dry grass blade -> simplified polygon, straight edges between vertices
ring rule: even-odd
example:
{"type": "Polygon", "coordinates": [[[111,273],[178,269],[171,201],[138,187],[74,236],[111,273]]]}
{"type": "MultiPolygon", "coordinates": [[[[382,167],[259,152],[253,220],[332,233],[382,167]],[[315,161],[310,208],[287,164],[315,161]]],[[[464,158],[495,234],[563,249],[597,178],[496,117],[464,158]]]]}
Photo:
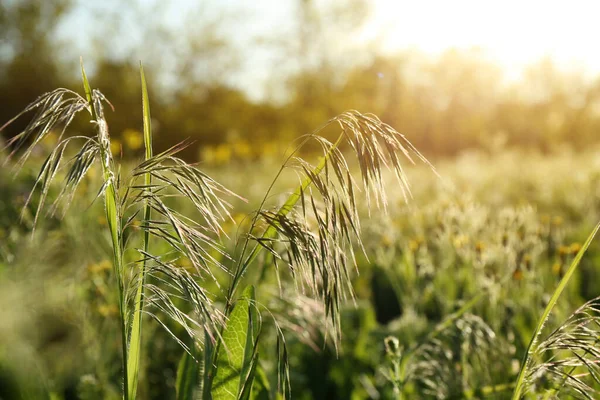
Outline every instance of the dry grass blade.
{"type": "Polygon", "coordinates": [[[417,350],[410,363],[406,364],[403,379],[402,385],[410,380],[420,387],[423,393],[438,399],[453,398],[463,398],[465,393],[469,392],[478,387],[483,387],[492,383],[491,360],[495,359],[494,354],[497,350],[496,336],[492,329],[479,317],[471,314],[466,314],[456,321],[452,328],[445,331],[440,335],[426,343],[417,350]],[[461,370],[456,370],[458,364],[461,370]]]}
{"type": "Polygon", "coordinates": [[[88,107],[87,101],[77,93],[67,89],[59,88],[51,92],[44,94],[31,104],[15,117],[3,125],[0,129],[0,131],[22,116],[32,111],[36,110],[35,114],[25,129],[8,141],[7,145],[14,148],[9,155],[12,156],[26,144],[30,142],[28,147],[21,156],[17,164],[18,167],[22,166],[31,154],[34,147],[49,133],[56,127],[63,126],[58,140],[61,139],[66,129],[72,121],[75,115],[88,107]]]}
{"type": "Polygon", "coordinates": [[[6,161],[12,158],[18,151],[27,145],[16,164],[16,168],[20,169],[27,160],[36,146],[54,129],[61,128],[57,144],[46,159],[41,168],[30,194],[26,200],[24,209],[31,202],[33,195],[39,186],[40,196],[35,214],[33,227],[35,227],[51,186],[60,168],[68,145],[75,139],[84,139],[85,141],[79,152],[72,161],[61,194],[57,197],[52,210],[56,210],[57,204],[65,194],[69,194],[68,205],[76,188],[91,166],[98,152],[97,142],[91,138],[79,136],[62,139],[66,129],[70,124],[77,113],[86,109],[89,110],[87,101],[77,93],[67,89],[60,88],[41,96],[15,117],[1,127],[0,131],[27,113],[35,111],[34,115],[24,130],[7,142],[7,147],[11,147],[12,151],[6,161]]]}
{"type": "MultiPolygon", "coordinates": [[[[161,285],[153,283],[146,283],[145,308],[154,307],[182,326],[190,336],[202,343],[203,337],[197,332],[204,332],[213,343],[218,338],[225,319],[224,315],[214,305],[208,293],[187,270],[176,265],[175,261],[166,261],[158,257],[145,253],[146,261],[149,266],[146,273],[161,285]],[[176,305],[177,300],[184,300],[187,305],[192,307],[195,317],[193,318],[183,311],[176,305]]],[[[167,329],[170,334],[181,344],[183,348],[189,350],[185,344],[167,329]]],[[[160,321],[159,317],[146,310],[154,318],[160,321]]],[[[164,323],[160,322],[162,326],[166,328],[164,323]]]]}
{"type": "Polygon", "coordinates": [[[402,153],[410,163],[416,158],[430,165],[427,161],[408,141],[404,136],[374,116],[353,111],[349,111],[331,120],[324,127],[306,136],[299,148],[291,154],[282,168],[295,168],[301,177],[301,184],[278,210],[259,210],[252,223],[250,239],[257,241],[256,246],[244,260],[244,254],[247,248],[247,241],[243,244],[242,256],[234,277],[233,290],[250,263],[254,260],[261,249],[265,249],[277,259],[285,259],[298,286],[322,301],[325,306],[326,314],[336,328],[339,337],[339,310],[344,301],[353,296],[350,280],[350,266],[354,264],[354,245],[362,246],[360,238],[360,222],[357,206],[356,192],[364,191],[369,205],[373,195],[377,205],[385,208],[387,204],[383,174],[385,168],[393,171],[406,198],[410,195],[410,188],[398,153],[402,153]],[[323,149],[323,158],[316,167],[295,155],[304,144],[312,140],[317,141],[323,149]],[[359,185],[352,177],[348,161],[339,147],[345,142],[349,143],[359,166],[361,178],[359,185]],[[331,124],[338,124],[342,131],[337,141],[333,144],[319,135],[320,131],[331,124]],[[262,224],[266,224],[266,229],[260,237],[252,232],[262,224]],[[300,210],[295,206],[301,202],[300,210]]]}
{"type": "Polygon", "coordinates": [[[184,148],[186,144],[181,144],[146,160],[135,168],[132,174],[134,178],[149,174],[155,182],[152,187],[130,185],[134,189],[138,189],[133,198],[132,204],[145,195],[164,193],[167,189],[171,189],[171,194],[190,201],[199,213],[204,222],[213,232],[218,233],[222,232],[220,225],[223,220],[230,217],[229,212],[230,205],[221,198],[228,196],[234,196],[239,197],[214,180],[194,166],[186,163],[174,155],[184,148]]]}

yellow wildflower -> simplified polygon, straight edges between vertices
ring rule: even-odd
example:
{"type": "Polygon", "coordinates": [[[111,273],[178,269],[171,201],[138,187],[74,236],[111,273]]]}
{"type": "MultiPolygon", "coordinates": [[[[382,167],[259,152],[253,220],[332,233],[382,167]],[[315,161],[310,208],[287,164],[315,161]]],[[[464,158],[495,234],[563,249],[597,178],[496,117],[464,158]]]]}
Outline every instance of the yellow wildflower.
{"type": "Polygon", "coordinates": [[[469,238],[465,235],[459,235],[455,237],[453,241],[454,246],[458,249],[461,248],[468,243],[469,243],[469,238]]]}
{"type": "Polygon", "coordinates": [[[523,279],[523,273],[521,269],[519,268],[517,268],[513,273],[513,279],[517,281],[519,281],[523,279]]]}
{"type": "Polygon", "coordinates": [[[479,241],[475,244],[475,250],[477,253],[481,253],[485,248],[485,244],[483,242],[479,241]]]}
{"type": "Polygon", "coordinates": [[[558,262],[555,262],[552,267],[552,273],[555,275],[562,275],[562,264],[558,262]]]}
{"type": "Polygon", "coordinates": [[[385,247],[389,247],[392,243],[392,241],[390,237],[386,234],[384,234],[381,239],[382,243],[385,247]]]}
{"type": "Polygon", "coordinates": [[[251,147],[247,141],[243,140],[237,140],[233,142],[233,151],[236,157],[240,159],[245,160],[250,159],[251,155],[252,155],[252,151],[251,147]]]}
{"type": "Polygon", "coordinates": [[[558,216],[557,216],[552,219],[552,225],[557,226],[558,226],[562,225],[564,221],[562,217],[558,216]]]}
{"type": "Polygon", "coordinates": [[[106,226],[107,224],[106,218],[104,216],[100,215],[97,218],[97,223],[102,226],[106,226]]]}
{"type": "Polygon", "coordinates": [[[126,147],[132,150],[137,150],[142,147],[144,142],[142,133],[137,130],[131,129],[125,129],[122,134],[122,137],[126,147]]]}
{"type": "Polygon", "coordinates": [[[122,151],[121,150],[122,147],[121,142],[119,139],[111,139],[110,144],[110,149],[114,157],[115,156],[120,155],[122,151]]]}
{"type": "Polygon", "coordinates": [[[217,146],[214,153],[214,162],[219,165],[228,163],[231,159],[232,151],[231,147],[227,144],[222,144],[218,146],[217,146]]]}
{"type": "Polygon", "coordinates": [[[581,244],[574,242],[576,243],[572,243],[569,247],[569,251],[572,255],[576,255],[581,249],[581,244]]]}
{"type": "Polygon", "coordinates": [[[94,264],[89,265],[88,267],[88,271],[92,274],[97,274],[101,273],[105,271],[109,271],[112,267],[110,261],[106,260],[102,260],[101,262],[94,264]]]}
{"type": "Polygon", "coordinates": [[[417,251],[420,246],[420,244],[418,240],[413,240],[412,238],[409,242],[409,246],[410,250],[414,252],[417,251]]]}
{"type": "Polygon", "coordinates": [[[112,305],[99,305],[98,310],[99,314],[104,317],[108,317],[117,315],[118,311],[116,306],[112,305]]]}

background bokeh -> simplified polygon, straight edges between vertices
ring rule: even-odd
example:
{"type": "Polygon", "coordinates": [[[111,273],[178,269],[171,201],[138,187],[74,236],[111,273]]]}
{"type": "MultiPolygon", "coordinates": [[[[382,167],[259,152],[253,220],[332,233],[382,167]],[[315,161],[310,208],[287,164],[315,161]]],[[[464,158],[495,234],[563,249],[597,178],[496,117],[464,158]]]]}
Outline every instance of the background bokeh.
{"type": "MultiPolygon", "coordinates": [[[[140,129],[139,61],[146,66],[153,106],[158,149],[164,149],[189,137],[195,143],[184,151],[187,159],[219,163],[254,160],[271,155],[279,147],[308,132],[348,108],[374,113],[403,133],[428,157],[449,156],[474,148],[490,151],[504,147],[520,147],[547,152],[563,146],[581,149],[593,142],[600,122],[600,69],[592,47],[584,47],[594,35],[593,27],[569,19],[578,13],[552,3],[538,9],[507,3],[504,9],[490,4],[489,9],[464,0],[451,7],[438,3],[415,5],[404,3],[361,0],[324,2],[303,0],[282,2],[259,1],[249,5],[239,1],[167,2],[145,1],[93,3],[73,0],[47,1],[25,0],[3,0],[0,17],[0,121],[8,121],[41,93],[56,87],[80,89],[78,62],[81,55],[95,87],[101,89],[116,109],[108,115],[112,137],[122,144],[125,156],[139,155],[140,142],[134,137],[140,129]],[[566,28],[560,42],[550,21],[566,28]],[[508,15],[504,32],[496,19],[508,15]],[[419,20],[430,10],[431,18],[419,20]]],[[[26,121],[3,130],[4,138],[16,134],[26,121]]]]}

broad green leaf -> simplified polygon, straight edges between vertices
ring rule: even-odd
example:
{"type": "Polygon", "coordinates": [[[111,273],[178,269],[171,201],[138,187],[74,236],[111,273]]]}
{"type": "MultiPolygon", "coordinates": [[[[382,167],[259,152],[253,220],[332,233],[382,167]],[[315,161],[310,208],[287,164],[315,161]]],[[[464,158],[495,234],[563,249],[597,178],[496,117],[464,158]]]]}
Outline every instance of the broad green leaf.
{"type": "Polygon", "coordinates": [[[244,387],[251,387],[253,376],[253,367],[256,363],[256,344],[260,327],[259,318],[255,303],[255,291],[253,286],[249,286],[244,291],[231,312],[227,325],[222,334],[222,341],[217,350],[216,361],[217,371],[212,383],[212,400],[237,400],[241,398],[244,387]]]}

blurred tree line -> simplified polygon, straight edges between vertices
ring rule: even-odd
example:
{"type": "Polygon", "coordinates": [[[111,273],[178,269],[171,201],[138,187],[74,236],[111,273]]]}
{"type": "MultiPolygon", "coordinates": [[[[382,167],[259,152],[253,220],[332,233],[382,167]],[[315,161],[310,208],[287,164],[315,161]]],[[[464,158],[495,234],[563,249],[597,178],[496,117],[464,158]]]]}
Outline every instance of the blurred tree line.
{"type": "MultiPolygon", "coordinates": [[[[447,156],[471,148],[492,150],[506,146],[521,146],[547,151],[566,145],[577,148],[591,144],[600,125],[600,79],[586,79],[581,75],[562,72],[549,60],[543,60],[530,68],[519,82],[507,83],[501,70],[476,51],[449,51],[434,59],[410,50],[396,55],[382,55],[375,44],[360,48],[351,45],[353,36],[369,14],[366,0],[334,1],[324,5],[317,1],[301,0],[295,2],[294,27],[286,35],[261,36],[253,43],[275,55],[264,92],[276,94],[256,100],[226,78],[244,66],[244,52],[233,44],[229,27],[236,24],[221,15],[196,14],[188,16],[194,23],[175,31],[155,19],[162,12],[160,2],[151,9],[133,6],[124,11],[118,2],[100,12],[94,23],[98,31],[90,41],[85,61],[90,71],[92,84],[100,89],[115,107],[116,113],[108,112],[111,134],[123,147],[113,149],[128,156],[140,153],[141,105],[138,64],[141,58],[147,68],[158,151],[187,138],[195,142],[185,150],[184,157],[190,160],[201,159],[215,163],[261,158],[273,154],[280,145],[311,131],[335,115],[348,109],[372,112],[403,133],[428,156],[447,156]],[[123,39],[132,20],[146,22],[138,25],[138,38],[123,39]],[[160,73],[167,68],[171,75],[160,73]]],[[[0,124],[9,120],[40,94],[57,87],[66,87],[80,91],[76,55],[68,52],[75,37],[61,37],[56,35],[83,2],[72,0],[0,0],[0,124]]],[[[28,122],[24,119],[2,132],[6,138],[15,135],[28,122]]],[[[77,126],[82,129],[88,121],[81,120],[77,126]]]]}

